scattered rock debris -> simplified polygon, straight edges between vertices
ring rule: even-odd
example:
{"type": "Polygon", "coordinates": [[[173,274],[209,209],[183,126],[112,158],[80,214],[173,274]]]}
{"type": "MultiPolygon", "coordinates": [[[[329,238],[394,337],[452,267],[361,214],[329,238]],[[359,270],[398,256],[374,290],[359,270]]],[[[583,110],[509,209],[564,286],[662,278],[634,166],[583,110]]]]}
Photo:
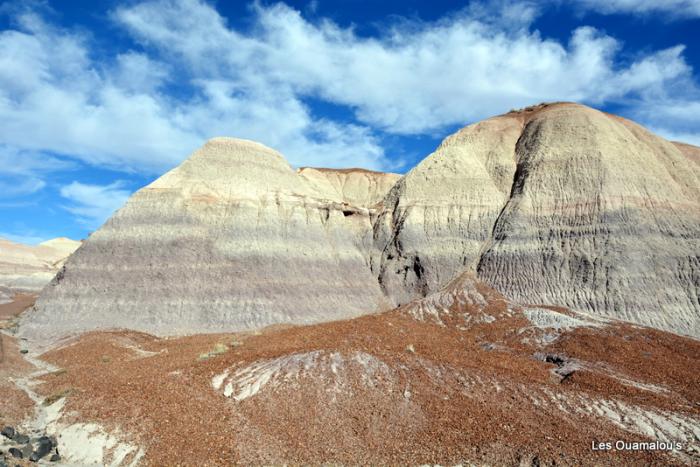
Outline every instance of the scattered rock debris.
{"type": "MultiPolygon", "coordinates": [[[[20,432],[15,428],[11,426],[7,426],[2,429],[1,435],[7,440],[2,443],[3,446],[9,446],[8,452],[11,457],[19,460],[26,459],[32,462],[37,462],[52,454],[50,459],[53,463],[61,459],[57,449],[58,445],[55,437],[43,435],[38,437],[31,437],[28,435],[20,432]]],[[[6,459],[0,453],[0,467],[6,459]]]]}
{"type": "Polygon", "coordinates": [[[572,376],[577,370],[581,369],[580,363],[573,359],[571,359],[565,355],[559,354],[546,354],[538,352],[533,355],[538,360],[556,365],[556,366],[551,372],[557,382],[562,383],[572,376]]]}

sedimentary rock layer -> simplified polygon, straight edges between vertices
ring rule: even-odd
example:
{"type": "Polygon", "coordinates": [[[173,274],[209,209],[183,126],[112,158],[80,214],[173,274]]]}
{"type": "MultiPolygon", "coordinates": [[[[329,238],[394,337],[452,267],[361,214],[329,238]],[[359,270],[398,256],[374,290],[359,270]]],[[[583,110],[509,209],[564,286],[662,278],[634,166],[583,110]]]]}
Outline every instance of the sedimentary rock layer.
{"type": "Polygon", "coordinates": [[[700,175],[697,165],[684,163],[685,158],[674,145],[630,122],[583,107],[559,106],[539,112],[528,121],[515,149],[518,164],[510,198],[494,227],[492,238],[478,265],[479,276],[514,299],[524,302],[558,304],[700,336],[700,308],[698,300],[700,281],[700,175]]]}
{"type": "Polygon", "coordinates": [[[700,147],[678,142],[672,142],[672,144],[692,162],[697,165],[700,165],[700,147]]]}
{"type": "Polygon", "coordinates": [[[386,194],[401,177],[397,174],[371,171],[363,169],[330,169],[305,167],[298,170],[299,175],[307,181],[314,189],[336,201],[367,208],[372,208],[382,201],[386,194]]]}
{"type": "Polygon", "coordinates": [[[630,121],[577,104],[545,104],[513,112],[466,127],[450,137],[404,177],[354,169],[292,169],[279,154],[254,142],[230,139],[213,139],[183,164],[139,192],[86,243],[37,302],[36,311],[25,318],[27,332],[60,334],[94,328],[123,327],[164,334],[247,329],[285,321],[299,324],[350,317],[389,306],[397,306],[439,290],[455,278],[470,272],[520,304],[560,305],[700,337],[700,148],[664,140],[630,121]]]}
{"type": "Polygon", "coordinates": [[[254,328],[281,322],[308,323],[370,313],[385,306],[384,297],[369,267],[368,245],[372,243],[368,209],[337,202],[319,191],[297,174],[279,153],[254,142],[224,138],[213,139],[181,165],[135,194],[102,228],[95,232],[38,300],[35,311],[28,315],[23,329],[27,334],[57,335],[94,328],[121,327],[161,334],[182,334],[254,328]]]}
{"type": "Polygon", "coordinates": [[[0,301],[2,296],[10,294],[14,291],[21,292],[37,292],[50,282],[67,258],[80,246],[81,242],[63,238],[56,238],[35,246],[21,244],[0,238],[0,301]]]}
{"type": "Polygon", "coordinates": [[[398,182],[387,195],[374,223],[374,237],[378,252],[373,261],[373,266],[385,292],[397,305],[439,289],[457,274],[475,264],[499,214],[508,198],[515,167],[513,149],[520,135],[521,125],[519,116],[507,116],[487,120],[466,128],[447,138],[436,151],[425,159],[398,182]]]}
{"type": "Polygon", "coordinates": [[[693,335],[700,335],[700,256],[700,166],[695,162],[696,148],[665,141],[630,121],[575,104],[556,104],[538,106],[491,119],[466,128],[446,140],[438,150],[400,180],[387,197],[375,225],[375,240],[381,255],[373,264],[388,295],[398,303],[439,289],[463,269],[468,269],[509,297],[523,303],[562,305],[693,335]]]}

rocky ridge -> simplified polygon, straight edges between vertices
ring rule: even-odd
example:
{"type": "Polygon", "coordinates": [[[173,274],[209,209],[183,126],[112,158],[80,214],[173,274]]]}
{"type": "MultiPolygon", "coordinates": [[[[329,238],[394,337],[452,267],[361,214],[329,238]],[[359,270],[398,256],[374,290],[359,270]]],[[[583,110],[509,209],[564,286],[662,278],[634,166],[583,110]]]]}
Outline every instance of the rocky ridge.
{"type": "Polygon", "coordinates": [[[296,172],[312,186],[325,196],[336,201],[366,208],[374,207],[381,202],[386,194],[401,177],[397,174],[371,171],[363,169],[334,169],[303,167],[296,172]]]}

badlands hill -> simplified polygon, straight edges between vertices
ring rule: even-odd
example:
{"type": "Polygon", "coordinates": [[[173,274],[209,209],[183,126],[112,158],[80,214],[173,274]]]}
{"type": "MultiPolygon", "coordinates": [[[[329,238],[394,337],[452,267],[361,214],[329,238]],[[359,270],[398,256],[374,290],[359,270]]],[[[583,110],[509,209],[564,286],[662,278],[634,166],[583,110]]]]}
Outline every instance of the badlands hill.
{"type": "Polygon", "coordinates": [[[668,142],[632,122],[577,104],[542,105],[492,118],[460,130],[398,182],[387,197],[374,225],[376,246],[381,255],[377,270],[383,289],[393,301],[401,303],[439,289],[464,269],[475,271],[479,277],[509,297],[521,302],[561,305],[696,336],[700,336],[700,167],[697,163],[698,148],[668,142]]]}
{"type": "Polygon", "coordinates": [[[163,335],[258,328],[275,323],[307,324],[378,312],[437,292],[464,273],[470,273],[517,303],[565,306],[580,311],[622,319],[700,337],[700,239],[700,168],[695,147],[667,142],[630,121],[576,104],[551,104],[528,108],[471,125],[447,138],[436,151],[403,177],[358,170],[292,169],[279,153],[254,142],[219,137],[209,142],[178,167],[135,194],[69,261],[24,319],[20,331],[29,337],[54,338],[89,329],[122,327],[163,335]]]}
{"type": "Polygon", "coordinates": [[[52,279],[68,257],[80,246],[81,242],[65,238],[58,238],[47,241],[35,246],[25,245],[0,238],[0,294],[10,295],[15,292],[38,292],[52,279]]]}
{"type": "Polygon", "coordinates": [[[88,240],[37,302],[37,311],[28,316],[23,331],[58,335],[100,327],[123,327],[159,334],[180,334],[256,328],[275,323],[293,322],[301,324],[349,317],[391,308],[370,268],[371,235],[370,208],[389,186],[392,175],[368,172],[350,173],[305,169],[296,173],[280,154],[260,144],[244,140],[221,138],[211,140],[182,164],[132,196],[114,216],[88,240]],[[40,321],[50,315],[51,323],[40,321]]]}
{"type": "MultiPolygon", "coordinates": [[[[69,465],[355,465],[697,465],[700,460],[700,261],[700,148],[664,140],[629,121],[575,104],[550,104],[498,116],[460,130],[405,176],[352,169],[292,169],[279,153],[254,142],[225,138],[211,140],[181,165],[138,192],[66,262],[16,328],[0,335],[0,425],[11,425],[32,436],[53,436],[62,460],[69,465]],[[625,442],[626,451],[592,449],[593,442],[625,442]],[[36,347],[51,347],[38,357],[36,347]]],[[[0,453],[26,447],[16,438],[0,437],[0,453]]]]}
{"type": "Polygon", "coordinates": [[[298,174],[312,186],[326,195],[335,195],[334,200],[368,208],[376,205],[381,202],[386,194],[401,177],[397,174],[376,172],[363,169],[330,169],[305,167],[298,170],[298,174]]]}

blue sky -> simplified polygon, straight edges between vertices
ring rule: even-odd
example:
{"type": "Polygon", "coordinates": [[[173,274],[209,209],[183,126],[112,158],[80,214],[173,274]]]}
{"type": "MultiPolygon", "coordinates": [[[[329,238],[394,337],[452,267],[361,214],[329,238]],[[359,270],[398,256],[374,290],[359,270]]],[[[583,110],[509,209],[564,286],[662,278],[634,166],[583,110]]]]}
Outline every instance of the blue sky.
{"type": "Polygon", "coordinates": [[[700,144],[700,0],[488,0],[480,2],[321,0],[280,3],[182,0],[77,1],[9,1],[0,4],[0,236],[33,244],[57,236],[83,238],[97,227],[134,192],[183,160],[209,137],[232,136],[258,140],[282,152],[293,166],[359,167],[404,172],[432,151],[446,135],[471,122],[539,102],[565,100],[581,102],[634,119],[666,138],[700,144]]]}

